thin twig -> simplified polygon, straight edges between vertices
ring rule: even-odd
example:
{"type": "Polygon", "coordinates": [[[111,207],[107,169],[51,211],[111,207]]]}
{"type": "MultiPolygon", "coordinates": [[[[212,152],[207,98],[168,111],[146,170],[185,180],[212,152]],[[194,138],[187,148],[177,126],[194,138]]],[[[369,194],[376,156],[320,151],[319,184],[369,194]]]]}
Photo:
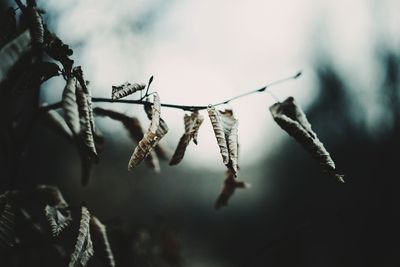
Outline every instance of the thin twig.
{"type": "MultiPolygon", "coordinates": [[[[214,104],[214,106],[217,106],[230,103],[230,102],[235,100],[249,95],[266,91],[267,88],[290,80],[297,79],[301,74],[301,72],[296,73],[298,74],[285,78],[272,82],[261,88],[248,92],[235,96],[227,100],[214,104]]],[[[107,98],[103,98],[93,97],[92,102],[114,103],[135,104],[143,105],[148,104],[153,104],[148,101],[144,101],[143,98],[139,100],[132,100],[120,99],[114,100],[107,98]]],[[[198,106],[182,105],[177,104],[161,103],[161,106],[171,108],[179,109],[189,111],[195,111],[207,109],[207,105],[198,106]]],[[[48,110],[61,108],[61,101],[53,104],[41,107],[42,111],[48,111],[48,110]]],[[[272,93],[271,95],[278,101],[279,101],[272,93]]],[[[148,96],[147,92],[144,97],[148,96]]]]}

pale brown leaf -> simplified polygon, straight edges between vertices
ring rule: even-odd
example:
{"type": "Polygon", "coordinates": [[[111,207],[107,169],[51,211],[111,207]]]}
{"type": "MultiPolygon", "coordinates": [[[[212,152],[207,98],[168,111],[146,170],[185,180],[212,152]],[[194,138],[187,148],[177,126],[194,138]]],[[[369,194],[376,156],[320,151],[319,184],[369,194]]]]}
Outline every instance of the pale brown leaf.
{"type": "Polygon", "coordinates": [[[193,141],[197,146],[198,142],[198,135],[199,129],[202,124],[204,120],[204,117],[197,112],[199,111],[194,111],[191,116],[195,116],[196,118],[195,123],[192,129],[191,133],[193,140],[193,141]]]}
{"type": "Polygon", "coordinates": [[[228,141],[229,157],[230,161],[228,164],[228,168],[232,168],[233,173],[236,177],[237,176],[238,168],[238,120],[235,119],[235,122],[230,130],[228,137],[228,141]]]}
{"type": "Polygon", "coordinates": [[[78,234],[76,242],[73,253],[72,253],[70,258],[69,267],[81,267],[86,266],[88,260],[92,257],[94,253],[93,246],[90,233],[90,223],[89,225],[91,215],[90,214],[86,207],[82,207],[81,212],[80,226],[79,227],[78,234]]]}
{"type": "Polygon", "coordinates": [[[157,135],[157,131],[159,127],[160,123],[160,100],[157,93],[155,93],[152,108],[152,117],[150,126],[148,131],[145,133],[143,138],[139,142],[137,146],[136,146],[128,164],[128,170],[131,170],[139,164],[148,156],[150,152],[159,140],[159,138],[157,135]]]}
{"type": "Polygon", "coordinates": [[[80,84],[77,84],[76,91],[76,98],[77,102],[80,121],[80,125],[81,129],[80,131],[80,135],[88,153],[88,158],[96,162],[98,161],[98,157],[95,145],[93,133],[95,131],[94,126],[93,114],[92,112],[91,97],[89,93],[88,88],[86,86],[87,93],[85,90],[80,84]]]}
{"type": "Polygon", "coordinates": [[[125,83],[119,86],[112,86],[112,100],[116,100],[125,97],[138,91],[144,90],[146,86],[145,84],[139,84],[137,83],[131,84],[127,82],[125,82],[125,83]]]}
{"type": "MultiPolygon", "coordinates": [[[[139,143],[143,139],[144,133],[141,125],[138,119],[134,117],[130,117],[122,113],[112,110],[105,109],[97,107],[93,110],[97,115],[110,117],[110,118],[121,122],[129,133],[131,138],[134,142],[139,143]]],[[[149,154],[146,160],[147,165],[156,172],[159,172],[160,170],[159,162],[156,154],[152,150],[149,154]]]]}
{"type": "Polygon", "coordinates": [[[334,176],[339,182],[344,183],[344,175],[337,174],[335,164],[330,155],[318,138],[317,136],[311,128],[311,125],[308,121],[304,113],[295,101],[293,97],[288,97],[285,101],[276,103],[270,107],[270,111],[277,124],[298,142],[315,158],[320,165],[322,169],[330,175],[334,176]]]}
{"type": "Polygon", "coordinates": [[[64,113],[65,120],[70,129],[74,135],[78,135],[80,131],[80,122],[77,102],[76,95],[76,79],[73,77],[69,77],[67,80],[66,86],[64,88],[62,96],[62,106],[64,113]]]}
{"type": "Polygon", "coordinates": [[[224,130],[220,116],[219,112],[216,110],[214,106],[210,105],[209,105],[207,109],[208,113],[214,132],[218,145],[220,149],[220,153],[222,157],[223,161],[224,164],[228,164],[229,160],[229,153],[227,144],[225,136],[224,130]]]}
{"type": "Polygon", "coordinates": [[[185,114],[184,117],[184,121],[185,131],[181,138],[180,138],[179,142],[170,162],[170,165],[175,165],[179,163],[183,158],[187,147],[192,139],[196,138],[196,142],[195,142],[197,145],[197,135],[199,128],[201,124],[204,119],[203,117],[199,115],[198,111],[196,111],[191,113],[191,115],[185,114]]]}

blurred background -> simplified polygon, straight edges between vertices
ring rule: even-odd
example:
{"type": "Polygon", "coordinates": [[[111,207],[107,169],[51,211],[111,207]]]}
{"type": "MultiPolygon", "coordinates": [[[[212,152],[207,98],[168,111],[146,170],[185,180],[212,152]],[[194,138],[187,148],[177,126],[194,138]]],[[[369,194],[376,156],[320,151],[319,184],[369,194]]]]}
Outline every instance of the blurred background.
{"type": "MultiPolygon", "coordinates": [[[[269,89],[281,100],[293,95],[305,111],[314,129],[334,159],[339,170],[346,175],[346,184],[341,184],[321,172],[314,160],[291,138],[274,123],[268,109],[275,101],[267,94],[252,95],[227,105],[239,120],[240,166],[239,178],[253,185],[249,190],[237,190],[226,208],[216,211],[213,206],[223,182],[225,170],[207,114],[199,134],[199,145],[190,144],[182,162],[174,168],[162,161],[160,174],[154,173],[144,165],[131,172],[127,172],[127,163],[135,145],[121,124],[106,118],[97,118],[96,123],[106,138],[100,162],[95,168],[88,187],[81,187],[79,158],[73,144],[40,125],[35,129],[31,144],[16,183],[19,188],[27,188],[39,183],[57,185],[71,205],[84,204],[108,226],[111,244],[118,266],[186,266],[190,267],[263,266],[400,266],[400,196],[397,192],[400,185],[398,166],[400,143],[400,2],[393,0],[316,1],[312,0],[255,1],[129,0],[113,1],[39,0],[37,5],[47,11],[44,17],[49,28],[74,49],[73,60],[85,70],[86,78],[91,81],[92,95],[98,97],[111,97],[111,85],[119,85],[125,82],[146,82],[152,74],[155,78],[152,88],[159,93],[162,102],[189,105],[203,105],[219,102],[238,94],[261,87],[270,82],[303,71],[303,77],[269,89]]],[[[182,111],[162,108],[162,116],[171,129],[162,143],[173,151],[184,129],[182,111]]],[[[51,103],[59,101],[64,85],[63,79],[55,78],[46,82],[41,92],[42,102],[51,103]]],[[[145,126],[149,123],[141,106],[118,104],[98,104],[139,118],[145,126]]]]}

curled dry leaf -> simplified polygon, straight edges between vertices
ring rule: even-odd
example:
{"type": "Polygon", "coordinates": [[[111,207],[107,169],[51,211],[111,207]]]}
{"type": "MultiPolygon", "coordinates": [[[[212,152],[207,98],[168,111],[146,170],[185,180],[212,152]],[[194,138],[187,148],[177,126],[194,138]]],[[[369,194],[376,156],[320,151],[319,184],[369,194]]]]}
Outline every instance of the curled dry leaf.
{"type": "Polygon", "coordinates": [[[59,207],[46,205],[45,210],[45,215],[48,222],[50,226],[53,237],[57,237],[65,228],[69,226],[72,220],[71,214],[69,212],[66,216],[57,208],[59,207]]]}
{"type": "Polygon", "coordinates": [[[204,120],[204,117],[197,112],[199,111],[194,111],[191,116],[195,116],[196,118],[195,123],[192,129],[191,133],[193,140],[193,141],[197,146],[198,142],[198,135],[199,129],[202,124],[204,120]]]}
{"type": "Polygon", "coordinates": [[[208,112],[220,150],[223,160],[223,162],[227,167],[232,169],[236,175],[238,167],[237,168],[238,146],[238,138],[237,131],[238,121],[234,118],[232,110],[218,111],[211,104],[208,108],[208,112]]]}
{"type": "Polygon", "coordinates": [[[81,212],[81,216],[78,234],[76,243],[74,249],[73,253],[71,254],[70,261],[68,266],[71,267],[86,266],[88,260],[92,257],[94,253],[93,246],[90,233],[90,223],[89,225],[91,215],[90,214],[86,207],[82,207],[81,212]]]}
{"type": "Polygon", "coordinates": [[[43,121],[47,127],[53,130],[58,134],[61,136],[65,137],[70,140],[74,139],[73,138],[73,134],[63,118],[57,111],[53,110],[50,110],[44,114],[43,117],[43,121]]]}
{"type": "Polygon", "coordinates": [[[227,206],[229,198],[232,196],[237,188],[247,188],[251,186],[247,183],[237,180],[232,170],[228,169],[226,173],[227,176],[224,182],[223,188],[215,203],[215,208],[218,209],[223,206],[227,206]]]}
{"type": "Polygon", "coordinates": [[[67,80],[66,85],[64,88],[62,96],[62,107],[64,112],[65,120],[67,124],[71,131],[74,135],[78,135],[80,131],[80,123],[79,116],[78,107],[76,99],[76,79],[73,77],[69,77],[67,80]]]}
{"type": "Polygon", "coordinates": [[[28,30],[26,30],[17,37],[1,48],[0,53],[0,83],[4,81],[7,77],[8,73],[12,68],[21,58],[24,54],[30,50],[31,36],[28,30]]]}
{"type": "Polygon", "coordinates": [[[224,131],[219,113],[218,112],[215,108],[214,106],[210,105],[207,108],[208,113],[217,141],[218,145],[220,149],[220,152],[222,156],[224,164],[228,164],[229,160],[229,153],[227,144],[224,131]]]}
{"type": "Polygon", "coordinates": [[[144,90],[146,86],[145,84],[139,84],[137,83],[131,84],[127,82],[125,82],[125,83],[119,86],[112,86],[112,100],[116,100],[125,97],[138,91],[144,90]]]}
{"type": "Polygon", "coordinates": [[[303,146],[318,162],[323,170],[336,178],[339,182],[344,183],[344,175],[338,174],[336,171],[335,164],[330,155],[311,128],[311,125],[308,121],[304,113],[295,101],[293,97],[288,97],[285,101],[276,103],[270,107],[270,111],[277,124],[303,146]]]}
{"type": "Polygon", "coordinates": [[[183,158],[187,147],[192,139],[193,139],[196,144],[197,144],[197,137],[199,128],[202,123],[204,119],[203,116],[199,115],[198,111],[196,111],[191,113],[191,115],[184,114],[184,121],[185,131],[181,138],[180,139],[177,147],[174,153],[170,162],[170,165],[175,165],[179,163],[183,158]]]}
{"type": "Polygon", "coordinates": [[[8,191],[0,196],[0,248],[5,247],[10,247],[14,246],[15,242],[15,213],[13,205],[10,198],[11,192],[8,191]]]}
{"type": "Polygon", "coordinates": [[[152,115],[151,123],[149,129],[145,134],[136,147],[129,161],[128,166],[128,170],[131,170],[143,161],[143,159],[147,157],[159,140],[159,138],[157,135],[157,131],[160,125],[160,100],[157,93],[155,93],[152,108],[152,112],[151,117],[152,115]]]}
{"type": "Polygon", "coordinates": [[[228,168],[232,169],[234,175],[237,176],[238,168],[238,120],[235,120],[235,123],[233,124],[231,129],[229,133],[228,140],[229,157],[230,161],[228,164],[228,168]]]}
{"type": "MultiPolygon", "coordinates": [[[[139,143],[143,139],[144,133],[141,125],[139,120],[134,117],[130,117],[122,113],[112,110],[105,109],[97,107],[93,110],[98,116],[107,116],[113,119],[121,122],[129,133],[131,138],[134,142],[139,143]]],[[[160,168],[158,159],[156,154],[152,150],[146,159],[147,165],[156,172],[159,172],[160,168]]]]}
{"type": "Polygon", "coordinates": [[[101,260],[105,267],[115,267],[115,262],[113,254],[108,239],[106,230],[106,226],[99,221],[96,217],[92,216],[90,220],[90,231],[93,242],[94,252],[95,250],[95,256],[101,260]]]}
{"type": "Polygon", "coordinates": [[[80,121],[80,125],[81,129],[80,131],[80,135],[85,146],[88,152],[89,159],[98,162],[98,157],[95,145],[93,133],[95,132],[93,114],[92,108],[91,99],[88,89],[85,84],[86,91],[79,83],[76,87],[76,97],[80,121]]]}

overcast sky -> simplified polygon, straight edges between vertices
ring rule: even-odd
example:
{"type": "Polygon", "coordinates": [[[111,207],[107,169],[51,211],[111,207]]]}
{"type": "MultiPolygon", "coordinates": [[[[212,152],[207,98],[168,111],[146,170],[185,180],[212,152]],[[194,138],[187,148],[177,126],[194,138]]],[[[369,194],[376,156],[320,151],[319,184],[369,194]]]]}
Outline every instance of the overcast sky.
{"type": "MultiPolygon", "coordinates": [[[[295,73],[300,69],[305,72],[301,79],[270,88],[281,100],[292,94],[305,107],[313,101],[316,91],[313,63],[322,55],[329,55],[341,74],[350,78],[355,90],[351,93],[366,107],[374,100],[379,73],[375,63],[377,39],[390,40],[390,46],[399,48],[399,37],[393,34],[400,24],[395,12],[396,1],[367,1],[363,0],[341,1],[284,0],[222,1],[205,0],[201,1],[125,0],[116,1],[110,0],[49,0],[38,2],[49,11],[47,19],[52,21],[53,29],[62,39],[74,48],[76,63],[82,65],[91,84],[94,96],[110,96],[111,86],[126,82],[146,82],[152,74],[156,77],[152,88],[158,91],[162,101],[166,103],[197,104],[201,105],[218,102],[234,95],[261,87],[266,83],[295,73]]],[[[282,135],[272,120],[267,107],[275,102],[268,94],[259,94],[238,100],[227,107],[234,109],[235,115],[239,120],[239,138],[242,154],[253,156],[241,158],[242,164],[249,164],[277,146],[282,135]]],[[[208,118],[200,131],[198,148],[190,144],[185,162],[189,164],[196,164],[200,161],[207,166],[214,166],[219,160],[218,149],[208,118]]],[[[162,109],[162,116],[170,126],[170,134],[166,136],[166,141],[173,149],[183,130],[183,112],[178,110],[162,109]]],[[[141,107],[122,105],[112,105],[114,108],[145,119],[141,107]]],[[[122,131],[118,124],[103,119],[100,125],[107,132],[122,131]]],[[[383,111],[376,108],[366,110],[366,118],[372,122],[383,111]]],[[[47,101],[51,102],[60,96],[60,90],[48,90],[47,101]]]]}

